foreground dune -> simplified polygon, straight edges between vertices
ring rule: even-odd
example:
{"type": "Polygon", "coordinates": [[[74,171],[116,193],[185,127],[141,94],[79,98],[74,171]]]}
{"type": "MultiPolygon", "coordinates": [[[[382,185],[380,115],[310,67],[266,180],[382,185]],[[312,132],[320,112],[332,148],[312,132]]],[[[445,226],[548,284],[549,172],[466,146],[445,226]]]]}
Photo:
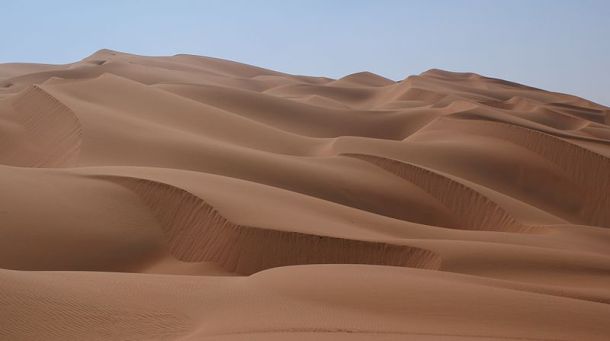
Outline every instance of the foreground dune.
{"type": "Polygon", "coordinates": [[[224,60],[195,56],[143,57],[103,49],[81,61],[66,65],[0,64],[0,339],[13,340],[286,340],[473,340],[609,340],[610,330],[610,108],[579,98],[473,74],[433,70],[396,82],[365,71],[338,79],[291,75],[224,60]]]}

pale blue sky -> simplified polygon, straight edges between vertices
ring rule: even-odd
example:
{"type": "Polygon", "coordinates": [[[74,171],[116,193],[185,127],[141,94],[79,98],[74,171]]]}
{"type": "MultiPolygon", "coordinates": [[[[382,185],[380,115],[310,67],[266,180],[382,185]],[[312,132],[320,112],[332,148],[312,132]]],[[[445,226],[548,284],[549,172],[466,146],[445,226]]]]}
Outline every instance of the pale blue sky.
{"type": "Polygon", "coordinates": [[[198,54],[234,60],[291,73],[340,77],[353,72],[368,70],[396,80],[434,68],[456,71],[470,71],[515,81],[542,88],[576,94],[610,106],[610,1],[577,0],[483,1],[317,0],[183,1],[75,0],[31,1],[0,1],[2,40],[0,44],[0,62],[66,63],[78,60],[101,48],[105,48],[146,55],[198,54]]]}

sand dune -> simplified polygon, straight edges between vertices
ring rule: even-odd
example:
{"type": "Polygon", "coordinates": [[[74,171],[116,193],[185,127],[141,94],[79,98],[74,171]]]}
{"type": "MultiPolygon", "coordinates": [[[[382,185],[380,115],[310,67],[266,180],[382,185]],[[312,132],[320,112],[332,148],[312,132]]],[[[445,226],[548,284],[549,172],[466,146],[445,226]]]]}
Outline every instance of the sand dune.
{"type": "Polygon", "coordinates": [[[438,268],[440,261],[438,256],[427,250],[403,246],[322,236],[295,232],[281,231],[238,225],[228,220],[211,206],[195,195],[179,188],[158,182],[140,179],[120,178],[110,178],[139,194],[142,199],[156,214],[166,235],[169,251],[178,260],[189,262],[212,261],[222,266],[226,271],[249,275],[270,268],[290,265],[338,263],[371,264],[418,267],[423,268],[438,268]]]}
{"type": "Polygon", "coordinates": [[[165,339],[198,340],[408,340],[607,340],[610,336],[610,135],[610,108],[583,99],[476,74],[431,70],[397,82],[366,71],[336,79],[288,74],[224,60],[190,55],[146,57],[102,49],[79,62],[65,65],[0,64],[0,229],[0,340],[142,340],[165,339]]]}

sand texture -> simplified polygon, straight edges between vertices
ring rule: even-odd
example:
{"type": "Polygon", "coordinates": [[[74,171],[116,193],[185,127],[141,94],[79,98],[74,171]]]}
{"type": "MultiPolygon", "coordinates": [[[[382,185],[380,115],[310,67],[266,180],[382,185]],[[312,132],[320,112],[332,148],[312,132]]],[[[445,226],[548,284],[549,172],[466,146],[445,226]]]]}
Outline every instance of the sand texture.
{"type": "Polygon", "coordinates": [[[610,340],[610,108],[583,99],[475,74],[431,70],[396,82],[365,71],[338,79],[287,74],[225,60],[189,55],[152,58],[102,49],[79,62],[65,65],[0,64],[0,340],[532,340],[610,340]]]}

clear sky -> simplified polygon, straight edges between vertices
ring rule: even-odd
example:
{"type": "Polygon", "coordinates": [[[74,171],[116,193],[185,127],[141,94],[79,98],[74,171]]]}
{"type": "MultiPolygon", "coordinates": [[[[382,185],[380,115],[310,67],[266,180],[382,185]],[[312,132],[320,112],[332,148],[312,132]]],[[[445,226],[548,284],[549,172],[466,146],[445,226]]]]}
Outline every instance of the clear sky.
{"type": "Polygon", "coordinates": [[[146,55],[168,55],[188,53],[229,59],[291,73],[335,77],[366,70],[397,80],[434,68],[456,71],[470,71],[557,91],[572,93],[610,106],[610,0],[459,1],[357,0],[246,0],[186,1],[86,0],[22,1],[0,1],[2,36],[0,43],[0,62],[17,62],[66,63],[79,60],[101,48],[146,55]]]}

